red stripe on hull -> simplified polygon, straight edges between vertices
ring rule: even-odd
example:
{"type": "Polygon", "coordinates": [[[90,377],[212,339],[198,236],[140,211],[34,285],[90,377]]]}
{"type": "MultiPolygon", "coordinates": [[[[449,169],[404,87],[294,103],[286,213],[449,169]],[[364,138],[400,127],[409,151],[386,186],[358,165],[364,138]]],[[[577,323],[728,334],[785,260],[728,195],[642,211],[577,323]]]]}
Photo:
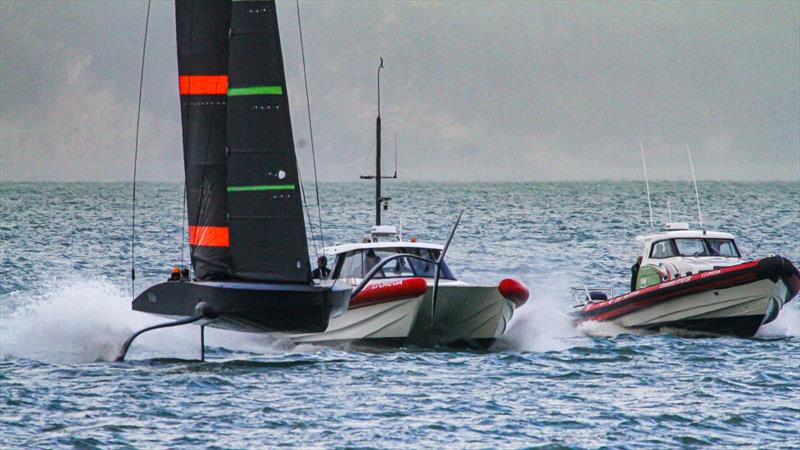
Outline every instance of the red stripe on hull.
{"type": "Polygon", "coordinates": [[[720,281],[707,284],[691,288],[657,296],[639,302],[635,302],[625,306],[590,317],[585,318],[583,321],[600,321],[611,320],[629,312],[650,306],[657,303],[678,297],[708,290],[730,287],[751,281],[757,280],[757,274],[750,273],[720,281]]]}
{"type": "Polygon", "coordinates": [[[355,309],[361,307],[422,296],[428,289],[427,283],[424,278],[415,277],[401,280],[379,282],[367,285],[361,292],[350,300],[349,309],[355,309]]]}
{"type": "Polygon", "coordinates": [[[189,226],[189,244],[195,246],[229,247],[229,231],[228,227],[196,226],[189,226]]]}
{"type": "Polygon", "coordinates": [[[584,308],[582,312],[590,312],[594,310],[606,307],[640,295],[645,294],[676,285],[696,281],[715,276],[750,268],[756,266],[762,260],[755,260],[753,261],[708,272],[704,272],[686,277],[679,278],[635,291],[629,293],[624,295],[613,298],[603,302],[594,303],[584,308]]]}
{"type": "Polygon", "coordinates": [[[179,77],[179,83],[180,95],[227,95],[228,89],[228,75],[183,75],[179,77]]]}

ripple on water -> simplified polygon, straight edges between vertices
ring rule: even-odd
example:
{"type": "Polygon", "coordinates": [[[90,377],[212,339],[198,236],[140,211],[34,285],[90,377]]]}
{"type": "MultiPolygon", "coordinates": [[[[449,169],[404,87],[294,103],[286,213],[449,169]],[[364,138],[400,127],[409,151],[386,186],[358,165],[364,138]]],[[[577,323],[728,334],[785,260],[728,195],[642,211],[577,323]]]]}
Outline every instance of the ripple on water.
{"type": "MultiPolygon", "coordinates": [[[[129,362],[108,364],[129,332],[159,321],[130,311],[128,270],[129,184],[0,184],[0,236],[3,277],[0,281],[0,443],[9,448],[261,448],[265,447],[442,448],[650,448],[687,447],[800,449],[800,305],[793,303],[756,339],[696,338],[660,333],[642,335],[602,324],[574,329],[569,316],[569,288],[589,281],[624,290],[636,248],[631,239],[647,227],[640,183],[427,184],[394,182],[386,193],[397,200],[386,214],[386,223],[399,223],[422,240],[439,242],[449,231],[451,216],[464,206],[466,214],[448,255],[450,266],[468,282],[492,283],[511,275],[532,287],[533,299],[516,313],[509,335],[491,352],[362,349],[350,346],[331,349],[312,345],[295,346],[284,337],[234,334],[208,329],[207,363],[198,363],[197,328],[162,330],[135,343],[129,362]]],[[[744,254],[778,253],[800,261],[798,184],[699,183],[704,196],[715,199],[708,206],[708,226],[736,231],[744,254]]],[[[180,256],[182,191],[179,185],[144,183],[137,192],[141,242],[137,247],[137,290],[160,280],[180,256]]],[[[371,193],[358,184],[325,184],[327,243],[358,239],[369,226],[371,193]]],[[[689,217],[695,207],[690,183],[652,184],[655,205],[671,198],[675,216],[689,217]]]]}

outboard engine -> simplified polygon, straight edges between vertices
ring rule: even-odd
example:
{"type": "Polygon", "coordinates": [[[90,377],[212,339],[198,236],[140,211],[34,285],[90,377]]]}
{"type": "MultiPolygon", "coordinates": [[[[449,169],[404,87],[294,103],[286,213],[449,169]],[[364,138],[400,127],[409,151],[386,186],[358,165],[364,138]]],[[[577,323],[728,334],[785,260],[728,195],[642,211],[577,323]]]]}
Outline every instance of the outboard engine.
{"type": "Polygon", "coordinates": [[[597,291],[592,291],[590,292],[589,293],[589,300],[592,301],[603,301],[608,300],[608,296],[605,292],[597,291]]]}

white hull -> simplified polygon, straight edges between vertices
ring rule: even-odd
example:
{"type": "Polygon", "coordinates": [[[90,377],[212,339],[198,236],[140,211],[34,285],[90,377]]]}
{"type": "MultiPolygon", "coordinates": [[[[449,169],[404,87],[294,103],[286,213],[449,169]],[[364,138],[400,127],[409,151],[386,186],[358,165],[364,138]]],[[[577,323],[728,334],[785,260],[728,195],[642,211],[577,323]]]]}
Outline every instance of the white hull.
{"type": "Polygon", "coordinates": [[[290,337],[296,343],[336,343],[360,341],[369,344],[411,345],[425,347],[448,345],[486,346],[503,335],[513,314],[514,304],[502,297],[496,287],[472,286],[457,282],[442,282],[439,286],[435,316],[431,321],[432,304],[432,287],[422,296],[351,309],[338,317],[331,319],[328,329],[323,333],[294,335],[290,337]]]}
{"type": "Polygon", "coordinates": [[[422,300],[422,296],[414,298],[399,300],[351,309],[339,316],[330,320],[328,328],[325,332],[321,333],[300,334],[291,336],[292,341],[299,343],[344,342],[365,339],[405,339],[413,326],[422,300]]]}
{"type": "Polygon", "coordinates": [[[725,289],[710,290],[683,296],[655,304],[627,314],[614,321],[620,325],[627,327],[642,327],[669,326],[669,324],[695,321],[699,322],[712,320],[745,319],[751,319],[760,323],[769,317],[774,309],[780,310],[782,306],[775,303],[780,301],[772,297],[776,287],[776,282],[766,279],[725,289]]]}

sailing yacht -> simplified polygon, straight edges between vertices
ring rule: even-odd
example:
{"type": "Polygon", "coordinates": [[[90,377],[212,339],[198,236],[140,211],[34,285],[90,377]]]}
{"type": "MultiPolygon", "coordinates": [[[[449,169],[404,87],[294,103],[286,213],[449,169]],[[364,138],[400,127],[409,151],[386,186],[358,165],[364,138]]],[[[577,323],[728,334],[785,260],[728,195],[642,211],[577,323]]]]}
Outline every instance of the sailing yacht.
{"type": "Polygon", "coordinates": [[[346,310],[352,289],[349,285],[312,279],[280,39],[275,1],[175,0],[176,29],[187,208],[193,277],[180,275],[146,289],[133,302],[132,309],[179,320],[142,330],[127,340],[118,359],[123,359],[133,338],[150,329],[196,322],[205,325],[244,332],[272,332],[279,331],[310,332],[327,330],[330,319],[346,310]]]}

